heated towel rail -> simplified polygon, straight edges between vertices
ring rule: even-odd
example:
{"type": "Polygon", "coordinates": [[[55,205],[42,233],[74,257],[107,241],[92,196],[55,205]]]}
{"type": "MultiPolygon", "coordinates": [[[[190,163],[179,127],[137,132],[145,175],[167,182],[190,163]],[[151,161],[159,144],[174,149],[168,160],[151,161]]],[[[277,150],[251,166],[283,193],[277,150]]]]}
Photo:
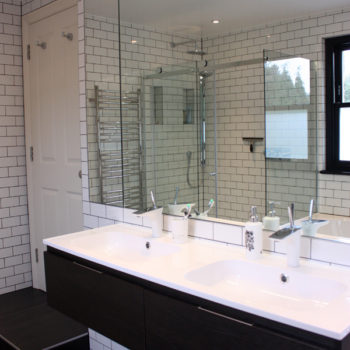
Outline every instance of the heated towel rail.
{"type": "Polygon", "coordinates": [[[140,90],[123,93],[121,97],[119,91],[107,90],[103,90],[95,85],[95,98],[89,100],[95,102],[96,111],[97,133],[98,152],[99,160],[99,170],[101,203],[111,205],[130,208],[143,208],[143,191],[142,170],[143,166],[142,157],[142,123],[140,109],[140,90]]]}

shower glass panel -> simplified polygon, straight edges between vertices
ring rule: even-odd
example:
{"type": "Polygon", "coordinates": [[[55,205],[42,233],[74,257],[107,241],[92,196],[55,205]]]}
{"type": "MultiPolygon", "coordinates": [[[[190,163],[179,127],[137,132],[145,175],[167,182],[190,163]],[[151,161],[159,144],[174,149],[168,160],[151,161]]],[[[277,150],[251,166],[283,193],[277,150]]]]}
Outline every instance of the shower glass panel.
{"type": "Polygon", "coordinates": [[[220,218],[245,222],[248,218],[250,206],[257,206],[260,216],[265,212],[265,166],[263,138],[264,134],[264,109],[263,58],[261,54],[260,58],[248,60],[235,60],[231,62],[223,63],[210,62],[205,69],[209,74],[205,80],[205,111],[207,128],[206,151],[207,165],[206,169],[202,169],[204,185],[204,203],[206,207],[209,198],[216,197],[216,207],[211,216],[216,216],[220,218]],[[243,138],[251,138],[255,140],[253,152],[250,151],[250,145],[243,138]]]}
{"type": "MultiPolygon", "coordinates": [[[[145,123],[146,164],[151,165],[146,172],[146,189],[155,191],[157,206],[164,206],[164,212],[180,215],[185,203],[194,203],[198,209],[200,189],[199,166],[199,145],[198,136],[199,132],[198,109],[198,78],[196,62],[192,62],[184,65],[161,67],[156,73],[144,74],[142,81],[143,112],[145,123]]],[[[148,197],[147,207],[151,204],[148,197]]]]}
{"type": "Polygon", "coordinates": [[[266,192],[266,208],[269,208],[269,202],[273,201],[277,203],[276,207],[277,215],[281,217],[283,222],[287,222],[287,208],[290,203],[295,202],[295,218],[307,217],[310,200],[317,198],[317,150],[316,79],[315,64],[308,59],[300,57],[291,57],[278,52],[265,51],[264,75],[265,79],[265,120],[266,192]]]}
{"type": "Polygon", "coordinates": [[[217,195],[217,150],[216,127],[216,88],[215,90],[216,75],[215,71],[200,70],[199,75],[199,152],[200,156],[199,169],[199,173],[201,186],[199,208],[201,218],[210,217],[217,217],[219,205],[217,195]]]}

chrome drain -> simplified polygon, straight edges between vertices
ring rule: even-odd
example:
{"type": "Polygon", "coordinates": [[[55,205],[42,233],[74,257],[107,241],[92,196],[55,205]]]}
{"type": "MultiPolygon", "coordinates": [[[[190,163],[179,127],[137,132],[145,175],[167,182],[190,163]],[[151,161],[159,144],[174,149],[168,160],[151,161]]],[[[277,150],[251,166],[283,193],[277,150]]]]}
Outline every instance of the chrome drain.
{"type": "Polygon", "coordinates": [[[280,275],[280,279],[282,283],[287,283],[289,279],[288,275],[287,275],[283,273],[280,275]]]}

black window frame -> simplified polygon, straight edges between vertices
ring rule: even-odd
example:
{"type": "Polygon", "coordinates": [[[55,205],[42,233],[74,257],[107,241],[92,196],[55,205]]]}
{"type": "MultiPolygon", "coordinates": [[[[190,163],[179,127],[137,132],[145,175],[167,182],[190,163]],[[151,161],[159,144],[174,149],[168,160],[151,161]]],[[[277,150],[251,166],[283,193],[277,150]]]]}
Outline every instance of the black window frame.
{"type": "Polygon", "coordinates": [[[341,161],[339,158],[339,148],[340,134],[339,130],[340,118],[340,109],[343,107],[350,107],[350,103],[346,103],[342,102],[342,58],[341,52],[345,49],[350,49],[350,35],[330,38],[325,39],[325,63],[326,85],[325,97],[326,107],[326,170],[322,173],[330,173],[350,175],[350,161],[341,161]]]}

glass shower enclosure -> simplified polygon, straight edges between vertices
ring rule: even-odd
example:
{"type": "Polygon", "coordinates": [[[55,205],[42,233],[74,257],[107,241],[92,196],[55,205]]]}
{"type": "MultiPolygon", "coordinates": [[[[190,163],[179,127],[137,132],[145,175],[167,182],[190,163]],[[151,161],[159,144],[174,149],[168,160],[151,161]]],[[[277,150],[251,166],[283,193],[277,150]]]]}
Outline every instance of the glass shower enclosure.
{"type": "Polygon", "coordinates": [[[198,84],[196,62],[177,66],[160,67],[155,73],[145,74],[142,79],[142,107],[144,119],[146,165],[148,165],[146,173],[146,184],[148,190],[153,190],[156,196],[157,204],[164,206],[164,211],[173,214],[180,214],[185,203],[192,203],[198,206],[200,186],[198,162],[199,164],[198,139],[199,126],[198,117],[198,84]]]}

